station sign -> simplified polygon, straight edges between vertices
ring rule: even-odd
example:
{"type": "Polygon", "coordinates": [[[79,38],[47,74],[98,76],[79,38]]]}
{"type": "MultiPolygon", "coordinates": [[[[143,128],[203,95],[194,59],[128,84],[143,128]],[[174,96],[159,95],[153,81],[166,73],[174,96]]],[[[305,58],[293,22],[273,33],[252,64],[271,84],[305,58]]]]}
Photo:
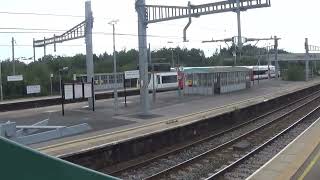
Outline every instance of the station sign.
{"type": "Polygon", "coordinates": [[[27,94],[36,94],[41,92],[41,86],[39,85],[31,85],[27,86],[26,90],[27,88],[27,94]]]}
{"type": "Polygon", "coordinates": [[[23,79],[23,75],[16,75],[12,76],[7,76],[7,81],[9,82],[18,81],[22,81],[23,79]]]}
{"type": "Polygon", "coordinates": [[[139,71],[140,70],[134,70],[132,71],[125,71],[125,79],[136,79],[140,78],[139,71]]]}
{"type": "Polygon", "coordinates": [[[61,102],[62,108],[62,115],[64,116],[65,109],[64,108],[65,104],[64,106],[66,100],[71,101],[78,99],[83,99],[88,98],[89,101],[91,97],[92,104],[92,108],[93,112],[95,110],[94,106],[95,102],[94,93],[94,87],[93,82],[87,83],[83,83],[83,82],[81,83],[72,83],[64,84],[62,85],[63,89],[62,94],[62,104],[61,102]]]}
{"type": "Polygon", "coordinates": [[[85,85],[84,83],[84,97],[87,98],[92,97],[92,89],[91,84],[86,83],[85,85]]]}
{"type": "Polygon", "coordinates": [[[64,85],[64,95],[66,100],[73,99],[73,85],[64,85]]]}
{"type": "Polygon", "coordinates": [[[65,84],[64,87],[64,99],[66,100],[79,99],[84,98],[88,98],[92,97],[92,87],[91,83],[80,83],[78,84],[65,84]]]}

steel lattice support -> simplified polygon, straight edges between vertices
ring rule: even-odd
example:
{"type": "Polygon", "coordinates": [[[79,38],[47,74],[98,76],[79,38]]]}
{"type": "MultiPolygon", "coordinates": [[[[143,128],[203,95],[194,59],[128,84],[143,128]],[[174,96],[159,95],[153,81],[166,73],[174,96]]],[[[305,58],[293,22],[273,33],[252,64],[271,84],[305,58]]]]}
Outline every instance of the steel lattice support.
{"type": "MultiPolygon", "coordinates": [[[[277,79],[279,76],[279,67],[277,55],[278,51],[278,41],[282,38],[277,38],[277,36],[269,38],[245,38],[241,37],[241,42],[243,39],[243,43],[257,41],[257,43],[255,45],[260,41],[265,41],[274,40],[275,57],[275,61],[276,73],[277,79]]],[[[233,37],[231,38],[222,39],[218,40],[214,40],[202,41],[202,43],[210,43],[221,42],[225,42],[228,46],[229,48],[228,42],[233,42],[231,43],[236,44],[236,40],[240,41],[239,40],[239,37],[233,37]]],[[[268,64],[271,65],[271,61],[269,60],[268,64]]],[[[235,57],[235,66],[236,64],[236,55],[235,57]]]]}
{"type": "Polygon", "coordinates": [[[318,46],[313,45],[309,45],[309,51],[320,51],[320,47],[318,46]]]}
{"type": "Polygon", "coordinates": [[[306,38],[305,41],[305,49],[306,53],[305,58],[305,80],[308,81],[309,79],[309,61],[311,60],[310,53],[311,51],[315,52],[320,51],[320,47],[318,46],[313,45],[309,45],[308,38],[306,38]]]}
{"type": "Polygon", "coordinates": [[[76,39],[83,38],[85,37],[85,29],[86,21],[84,21],[82,22],[64,33],[63,34],[58,36],[54,35],[54,37],[46,39],[45,37],[43,40],[36,40],[33,42],[33,46],[36,47],[44,47],[51,44],[54,44],[54,51],[56,51],[56,43],[60,43],[76,39]]]}
{"type": "MultiPolygon", "coordinates": [[[[34,60],[35,62],[35,48],[38,47],[44,47],[44,57],[46,54],[46,46],[52,44],[54,44],[54,51],[56,51],[56,43],[61,43],[67,41],[75,40],[76,39],[85,38],[86,46],[86,52],[87,82],[91,82],[93,77],[94,77],[94,72],[92,42],[92,37],[93,19],[91,7],[91,1],[86,1],[85,4],[85,21],[82,22],[72,28],[61,35],[57,36],[55,35],[51,38],[40,40],[33,40],[33,44],[34,60]]],[[[88,98],[88,104],[91,109],[93,105],[92,101],[93,102],[91,98],[88,98]]]]}
{"type": "MultiPolygon", "coordinates": [[[[189,7],[175,6],[165,6],[149,5],[145,5],[146,19],[144,20],[148,23],[153,23],[165,21],[178,19],[192,17],[198,17],[204,15],[220,13],[229,12],[236,12],[238,8],[237,7],[237,1],[233,0],[225,1],[199,5],[190,5],[189,7]]],[[[271,6],[270,0],[241,0],[239,4],[240,11],[243,11],[251,9],[267,7],[271,6]]]]}

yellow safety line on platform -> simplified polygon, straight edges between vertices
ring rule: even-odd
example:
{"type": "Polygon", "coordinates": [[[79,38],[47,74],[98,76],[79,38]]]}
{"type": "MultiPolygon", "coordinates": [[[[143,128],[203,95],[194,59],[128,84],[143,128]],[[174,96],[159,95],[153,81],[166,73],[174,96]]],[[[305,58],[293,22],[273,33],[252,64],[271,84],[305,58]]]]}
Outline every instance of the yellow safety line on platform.
{"type": "MultiPolygon", "coordinates": [[[[253,100],[261,98],[265,99],[269,96],[277,94],[280,94],[288,91],[288,88],[283,90],[278,91],[278,93],[270,93],[265,95],[252,98],[236,102],[226,105],[209,109],[203,111],[192,113],[185,115],[173,118],[169,120],[165,120],[153,123],[143,125],[118,131],[107,133],[89,137],[69,141],[56,144],[43,147],[39,148],[36,149],[39,151],[45,151],[45,150],[58,147],[68,145],[75,143],[81,142],[98,138],[109,135],[113,135],[115,134],[122,133],[134,130],[141,128],[148,127],[165,123],[171,120],[180,119],[191,116],[197,115],[208,112],[233,106],[247,102],[251,102],[253,100]]],[[[291,91],[297,91],[308,88],[316,85],[320,83],[313,83],[308,86],[301,87],[301,85],[298,89],[297,87],[291,89],[291,91]]]]}
{"type": "Polygon", "coordinates": [[[316,162],[320,160],[320,150],[317,155],[311,162],[307,167],[303,173],[298,179],[299,180],[303,180],[305,177],[311,170],[316,163],[316,162]]]}
{"type": "Polygon", "coordinates": [[[176,117],[169,120],[164,120],[157,122],[139,126],[122,130],[108,133],[103,134],[85,138],[74,140],[56,144],[50,146],[46,146],[41,148],[37,148],[37,150],[41,151],[43,150],[52,148],[64,145],[75,143],[77,142],[89,140],[101,137],[108,135],[112,135],[114,134],[121,133],[146,127],[160,124],[165,123],[171,120],[180,119],[187,117],[196,115],[212,111],[225,108],[236,105],[241,104],[245,102],[249,102],[255,99],[264,98],[269,95],[274,93],[271,93],[264,96],[260,96],[241,101],[236,102],[231,104],[226,105],[217,107],[203,111],[192,113],[185,115],[176,117]]]}

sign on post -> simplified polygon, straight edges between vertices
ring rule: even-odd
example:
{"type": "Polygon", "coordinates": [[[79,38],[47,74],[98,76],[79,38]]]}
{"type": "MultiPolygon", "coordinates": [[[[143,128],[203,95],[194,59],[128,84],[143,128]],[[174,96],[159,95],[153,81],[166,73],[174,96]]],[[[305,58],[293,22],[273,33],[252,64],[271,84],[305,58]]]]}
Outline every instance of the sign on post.
{"type": "Polygon", "coordinates": [[[134,70],[132,71],[125,71],[125,79],[137,79],[141,76],[139,74],[139,70],[134,70]]]}
{"type": "Polygon", "coordinates": [[[16,75],[12,76],[7,76],[7,80],[8,82],[17,81],[22,81],[23,79],[23,75],[16,75]]]}
{"type": "Polygon", "coordinates": [[[88,98],[92,97],[92,88],[90,83],[85,83],[84,86],[84,98],[88,98]]]}
{"type": "Polygon", "coordinates": [[[73,99],[73,85],[71,85],[67,84],[69,85],[64,85],[64,99],[67,100],[73,99]]]}
{"type": "MultiPolygon", "coordinates": [[[[64,106],[65,100],[72,100],[79,99],[90,98],[94,96],[94,91],[93,82],[91,83],[79,83],[63,84],[62,101],[62,113],[64,116],[64,106]]],[[[93,106],[92,110],[94,111],[94,100],[93,102],[93,106]]],[[[92,99],[94,99],[93,97],[92,99]]]]}
{"type": "Polygon", "coordinates": [[[127,106],[127,100],[126,85],[125,80],[128,79],[139,79],[140,77],[139,70],[134,70],[130,71],[125,71],[124,76],[123,82],[124,84],[125,103],[125,106],[127,106]]]}
{"type": "Polygon", "coordinates": [[[82,84],[75,84],[74,87],[74,98],[76,99],[83,98],[83,93],[82,84]]]}
{"type": "Polygon", "coordinates": [[[39,85],[30,85],[26,87],[27,91],[27,94],[36,94],[41,92],[41,86],[39,85]]]}

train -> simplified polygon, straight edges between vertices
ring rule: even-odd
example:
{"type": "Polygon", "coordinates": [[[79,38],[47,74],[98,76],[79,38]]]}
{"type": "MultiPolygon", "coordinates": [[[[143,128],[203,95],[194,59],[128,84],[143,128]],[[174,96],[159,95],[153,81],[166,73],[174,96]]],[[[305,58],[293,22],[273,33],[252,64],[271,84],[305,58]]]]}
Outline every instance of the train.
{"type": "MultiPolygon", "coordinates": [[[[184,70],[197,69],[212,69],[216,68],[231,67],[229,66],[218,66],[220,67],[212,66],[207,67],[180,67],[179,71],[175,68],[171,68],[170,72],[156,72],[153,74],[149,73],[149,80],[148,89],[151,90],[154,88],[160,90],[172,89],[176,89],[179,87],[183,88],[185,82],[178,80],[183,79],[184,75],[184,70]]],[[[117,81],[116,85],[114,82],[113,73],[105,73],[101,74],[95,74],[95,89],[99,91],[100,90],[107,90],[112,89],[115,84],[118,88],[123,88],[123,73],[118,73],[117,81]]],[[[276,76],[275,70],[275,66],[261,65],[263,66],[237,66],[239,67],[243,67],[247,68],[251,70],[251,77],[249,77],[251,81],[271,78],[275,78],[276,76]]],[[[126,82],[126,87],[135,88],[139,87],[139,82],[136,78],[129,81],[131,82],[126,82]]],[[[77,77],[77,80],[82,81],[86,81],[86,75],[81,75],[77,77]]]]}
{"type": "MultiPolygon", "coordinates": [[[[158,72],[153,74],[155,75],[151,75],[149,76],[154,76],[149,78],[150,79],[148,87],[148,89],[152,90],[154,86],[155,89],[169,89],[181,87],[182,89],[183,87],[182,83],[179,87],[179,80],[183,78],[183,71],[187,69],[195,69],[193,68],[199,69],[203,68],[204,69],[216,68],[216,66],[212,66],[208,67],[184,67],[180,69],[180,71],[178,72],[175,68],[171,68],[171,72],[158,72]],[[180,72],[182,74],[178,75],[178,73],[180,72]]],[[[239,67],[244,67],[251,70],[251,75],[250,79],[251,81],[260,80],[264,79],[275,78],[276,76],[275,66],[261,65],[263,66],[236,66],[239,67]]],[[[223,67],[231,67],[229,66],[219,66],[220,68],[223,67]]]]}
{"type": "MultiPolygon", "coordinates": [[[[274,78],[276,77],[276,73],[275,66],[261,65],[263,66],[240,66],[243,67],[250,69],[252,73],[251,75],[251,79],[252,81],[256,80],[260,80],[265,79],[274,78]]],[[[280,71],[278,74],[280,75],[280,71]]]]}

